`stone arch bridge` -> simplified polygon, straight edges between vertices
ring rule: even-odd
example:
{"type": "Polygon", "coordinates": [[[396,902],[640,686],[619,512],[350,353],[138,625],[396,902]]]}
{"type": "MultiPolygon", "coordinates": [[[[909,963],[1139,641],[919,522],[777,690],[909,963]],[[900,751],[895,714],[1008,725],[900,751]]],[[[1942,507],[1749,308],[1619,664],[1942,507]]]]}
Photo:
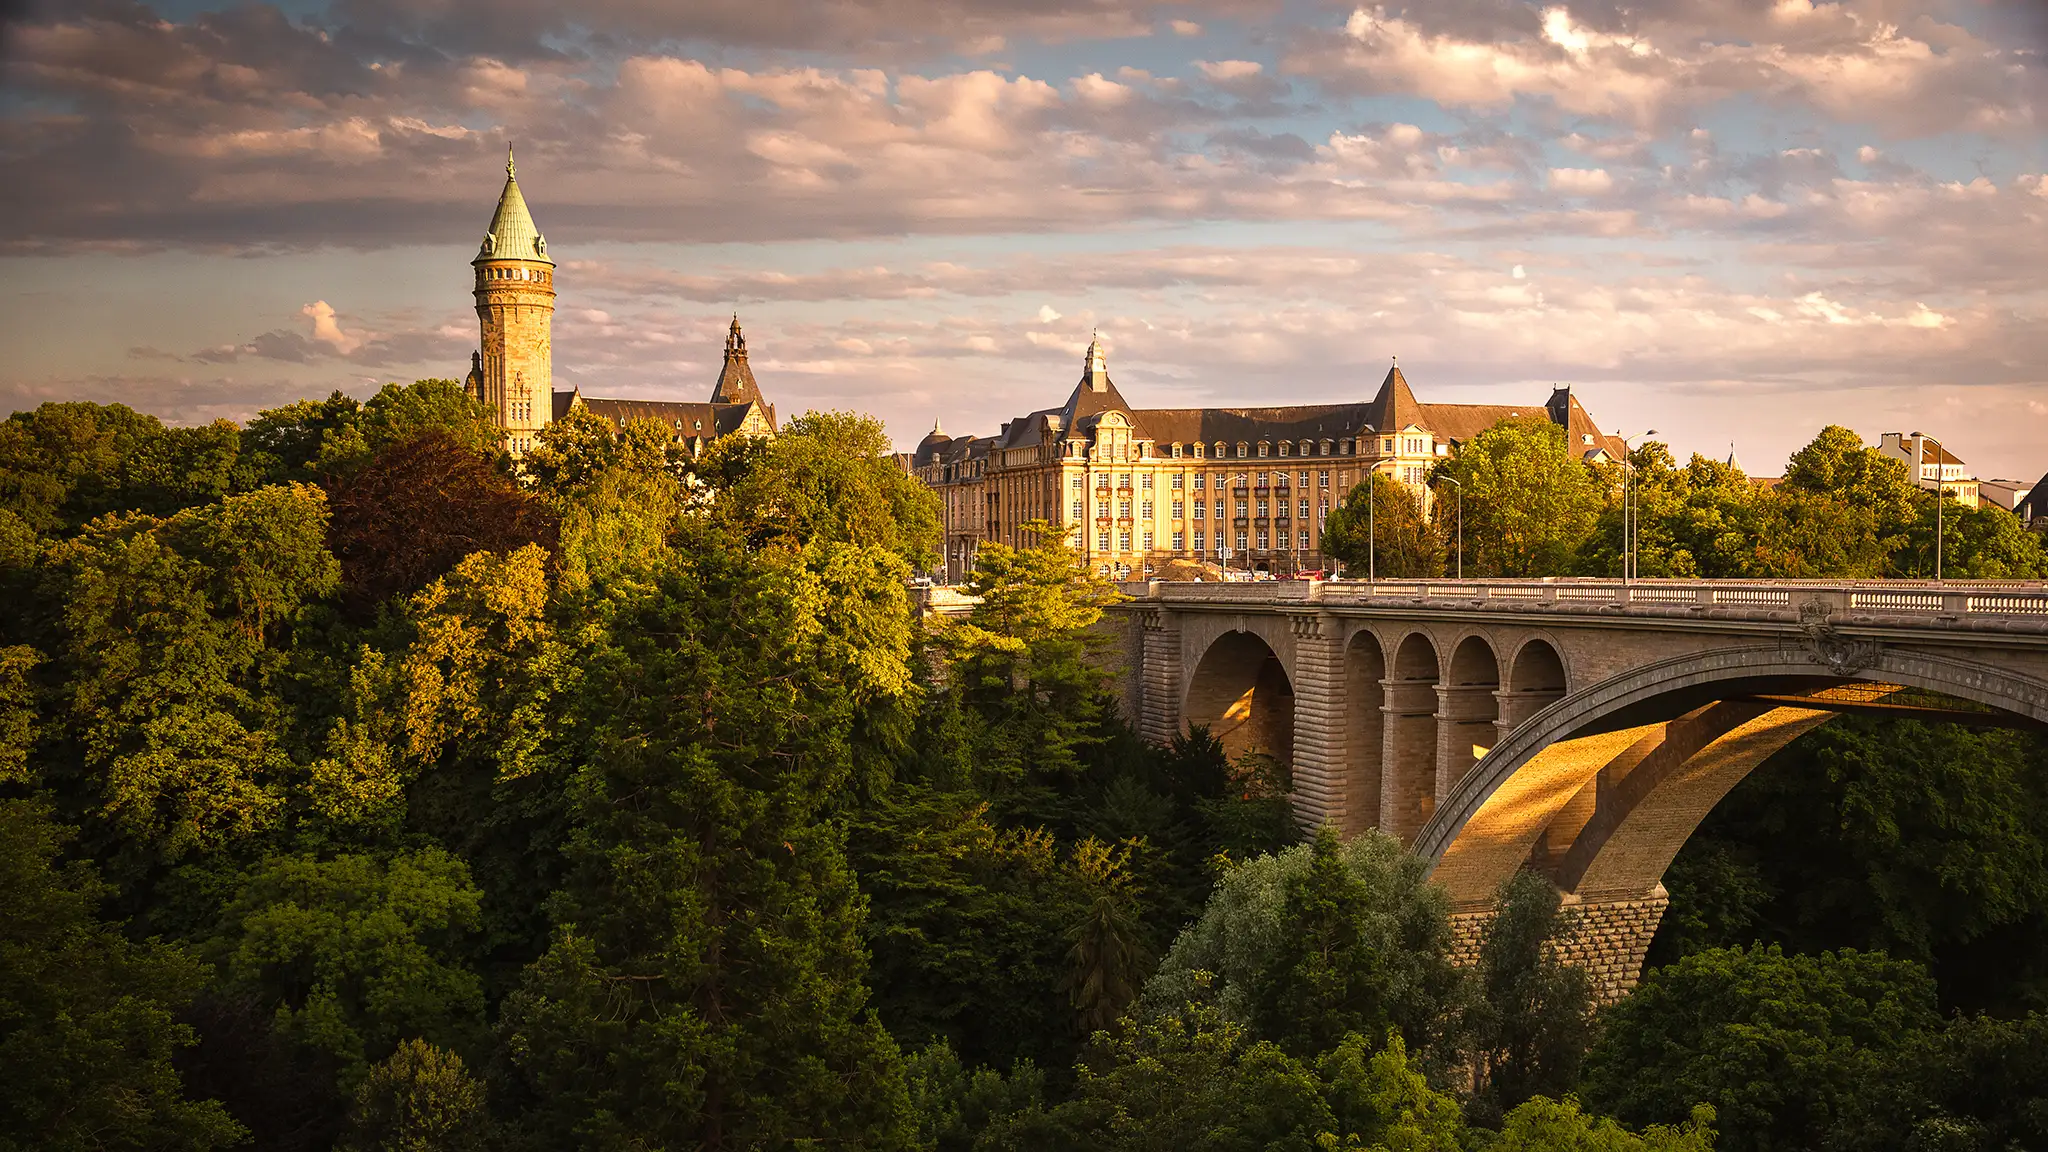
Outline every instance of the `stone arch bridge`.
{"type": "Polygon", "coordinates": [[[1793,739],[1845,711],[2048,729],[2048,585],[2021,584],[1634,582],[1532,581],[1169,583],[1132,584],[1111,622],[1122,630],[1125,707],[1148,739],[1164,742],[1195,725],[1207,726],[1233,754],[1262,750],[1289,765],[1303,824],[1334,823],[1346,835],[1381,827],[1424,856],[1453,899],[1460,949],[1472,949],[1496,888],[1525,865],[1548,877],[1583,916],[1575,959],[1592,970],[1603,999],[1632,988],[1667,901],[1660,879],[1686,838],[1733,785],[1793,739]]]}

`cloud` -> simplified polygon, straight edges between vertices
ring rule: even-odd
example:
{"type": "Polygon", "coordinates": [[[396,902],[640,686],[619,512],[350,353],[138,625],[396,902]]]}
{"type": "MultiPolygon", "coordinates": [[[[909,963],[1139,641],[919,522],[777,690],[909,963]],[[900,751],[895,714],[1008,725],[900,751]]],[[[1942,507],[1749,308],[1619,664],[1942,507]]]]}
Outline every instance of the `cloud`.
{"type": "Polygon", "coordinates": [[[1712,0],[1671,1],[1634,7],[1509,2],[1480,9],[1464,5],[1356,8],[1338,28],[1302,35],[1284,63],[1288,70],[1352,92],[1415,95],[1453,107],[1499,109],[1521,100],[1540,100],[1566,112],[1639,127],[1671,126],[1688,113],[1741,95],[1812,109],[1840,121],[1870,125],[1893,137],[1926,136],[1958,129],[2019,136],[2039,129],[2040,65],[2007,42],[1981,36],[1929,6],[1905,21],[1898,20],[1900,5],[1877,0],[1787,0],[1767,6],[1712,0]]]}
{"type": "Polygon", "coordinates": [[[312,340],[325,344],[339,354],[346,355],[356,350],[363,342],[360,337],[344,332],[339,325],[336,312],[324,299],[303,306],[300,313],[312,320],[312,340]]]}

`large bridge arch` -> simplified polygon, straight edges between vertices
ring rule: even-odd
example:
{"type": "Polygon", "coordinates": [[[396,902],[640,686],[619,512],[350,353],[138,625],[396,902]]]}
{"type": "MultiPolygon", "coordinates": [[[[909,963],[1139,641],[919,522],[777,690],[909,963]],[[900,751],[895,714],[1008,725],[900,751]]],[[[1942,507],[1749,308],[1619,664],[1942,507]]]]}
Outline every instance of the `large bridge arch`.
{"type": "Polygon", "coordinates": [[[1267,638],[1248,629],[1223,632],[1205,647],[1190,676],[1180,711],[1187,727],[1206,727],[1219,741],[1232,761],[1251,751],[1274,756],[1283,766],[1291,766],[1294,729],[1294,689],[1286,664],[1267,638]]]}
{"type": "Polygon", "coordinates": [[[1772,754],[1837,714],[1827,707],[1800,707],[1804,695],[1860,681],[1935,692],[2048,726],[2048,682],[1975,661],[1914,650],[1884,649],[1828,664],[1829,654],[1778,645],[1754,645],[1689,654],[1647,665],[1562,696],[1520,725],[1452,789],[1413,842],[1458,908],[1484,908],[1500,885],[1525,864],[1541,871],[1588,914],[1596,955],[1607,949],[1594,974],[1610,997],[1632,986],[1664,905],[1661,876],[1685,841],[1726,793],[1772,754]]]}

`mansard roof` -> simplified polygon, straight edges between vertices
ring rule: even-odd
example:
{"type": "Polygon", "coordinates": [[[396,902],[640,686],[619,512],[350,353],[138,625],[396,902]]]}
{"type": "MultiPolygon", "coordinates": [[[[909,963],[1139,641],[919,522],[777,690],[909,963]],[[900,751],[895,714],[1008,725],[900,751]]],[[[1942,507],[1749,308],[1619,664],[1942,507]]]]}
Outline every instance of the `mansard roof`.
{"type": "Polygon", "coordinates": [[[651,420],[668,428],[677,435],[714,438],[732,433],[743,426],[749,414],[759,407],[773,428],[772,409],[752,403],[734,404],[584,397],[579,391],[554,393],[554,418],[560,421],[573,408],[579,406],[619,429],[636,421],[651,420]]]}
{"type": "Polygon", "coordinates": [[[1371,404],[1304,405],[1248,408],[1146,409],[1134,414],[1157,445],[1198,443],[1315,440],[1357,436],[1370,429],[1371,404]]]}

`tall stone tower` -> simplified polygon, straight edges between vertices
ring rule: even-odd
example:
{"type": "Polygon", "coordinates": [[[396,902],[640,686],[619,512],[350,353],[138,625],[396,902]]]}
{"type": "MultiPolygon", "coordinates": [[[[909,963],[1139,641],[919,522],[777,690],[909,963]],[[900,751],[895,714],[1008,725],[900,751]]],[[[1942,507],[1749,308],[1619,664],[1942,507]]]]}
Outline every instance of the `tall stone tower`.
{"type": "Polygon", "coordinates": [[[516,457],[531,449],[534,434],[552,420],[551,323],[556,293],[552,277],[555,266],[517,185],[511,152],[508,147],[507,178],[487,235],[473,263],[475,274],[474,296],[481,329],[480,351],[474,356],[468,387],[472,394],[494,412],[507,435],[507,447],[516,457]]]}

